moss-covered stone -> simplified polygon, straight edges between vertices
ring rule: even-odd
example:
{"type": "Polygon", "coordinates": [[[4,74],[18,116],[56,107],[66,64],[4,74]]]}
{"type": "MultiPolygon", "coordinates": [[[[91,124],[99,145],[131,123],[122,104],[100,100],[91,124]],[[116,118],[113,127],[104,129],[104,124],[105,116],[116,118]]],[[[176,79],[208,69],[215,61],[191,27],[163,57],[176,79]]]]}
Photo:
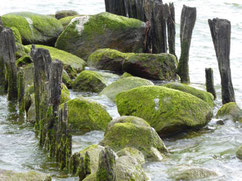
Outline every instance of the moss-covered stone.
{"type": "Polygon", "coordinates": [[[64,68],[62,75],[62,80],[65,85],[69,88],[71,88],[72,81],[70,77],[64,68]]]}
{"type": "Polygon", "coordinates": [[[15,41],[21,44],[22,44],[22,40],[21,35],[19,31],[16,27],[11,27],[11,29],[14,35],[15,39],[15,41]]]}
{"type": "MultiPolygon", "coordinates": [[[[70,65],[71,67],[79,72],[83,70],[84,70],[85,66],[86,66],[86,62],[82,59],[76,56],[62,50],[60,50],[56,48],[48,46],[40,45],[36,45],[36,48],[43,48],[49,50],[50,55],[52,59],[53,60],[57,59],[63,62],[65,68],[66,65],[70,65]]],[[[31,50],[31,45],[24,46],[29,49],[29,53],[31,50]]],[[[66,69],[67,73],[69,73],[68,69],[67,71],[66,69]]]]}
{"type": "Polygon", "coordinates": [[[239,107],[235,102],[229,102],[231,103],[224,104],[218,111],[216,115],[216,118],[231,119],[235,121],[238,121],[242,123],[242,111],[239,107]]]}
{"type": "Polygon", "coordinates": [[[73,80],[72,87],[73,89],[79,91],[96,92],[98,93],[103,90],[106,86],[105,82],[101,75],[96,72],[87,70],[83,70],[85,71],[82,71],[74,81],[73,80]]]}
{"type": "Polygon", "coordinates": [[[63,27],[61,23],[56,19],[52,17],[28,12],[21,12],[17,13],[12,13],[6,14],[2,16],[2,21],[4,25],[5,26],[10,28],[13,27],[17,28],[21,35],[23,44],[42,44],[53,45],[57,38],[59,34],[63,31],[63,27]]]}
{"type": "Polygon", "coordinates": [[[123,71],[130,73],[133,75],[145,78],[157,80],[175,80],[177,77],[176,71],[177,61],[176,57],[174,55],[168,54],[162,53],[164,54],[153,54],[143,53],[140,53],[129,56],[126,61],[124,61],[123,67],[123,71]]]}
{"type": "Polygon", "coordinates": [[[70,94],[68,89],[65,84],[62,83],[61,86],[61,93],[60,104],[62,104],[70,100],[70,94]]]}
{"type": "Polygon", "coordinates": [[[33,62],[30,56],[28,55],[27,55],[20,57],[16,62],[17,66],[20,67],[24,65],[30,64],[33,63],[33,62]]]}
{"type": "Polygon", "coordinates": [[[73,20],[60,35],[55,45],[57,48],[62,49],[69,52],[74,54],[86,60],[90,54],[96,50],[102,48],[111,48],[119,50],[123,52],[142,52],[143,48],[143,42],[145,26],[145,23],[138,20],[121,16],[116,15],[109,13],[102,13],[92,16],[82,16],[73,20]]]}
{"type": "Polygon", "coordinates": [[[40,173],[33,171],[19,173],[17,172],[6,170],[0,170],[0,180],[5,181],[51,181],[51,177],[48,175],[40,173]]]}
{"type": "Polygon", "coordinates": [[[132,76],[130,73],[125,72],[121,75],[120,79],[121,78],[133,77],[132,76]]]}
{"type": "Polygon", "coordinates": [[[241,159],[242,161],[242,146],[240,146],[236,153],[237,158],[241,159]]]}
{"type": "Polygon", "coordinates": [[[69,16],[59,19],[59,21],[62,25],[65,29],[72,20],[73,19],[77,17],[79,17],[79,15],[74,15],[76,16],[69,16]]]}
{"type": "Polygon", "coordinates": [[[91,174],[86,177],[83,181],[96,181],[96,173],[92,174],[91,174]]]}
{"type": "Polygon", "coordinates": [[[138,87],[146,85],[155,85],[150,81],[142,78],[136,77],[126,77],[124,78],[118,79],[118,80],[109,85],[105,88],[103,90],[100,94],[101,95],[105,95],[113,101],[115,101],[115,97],[120,93],[125,91],[128,90],[138,87]]]}
{"type": "Polygon", "coordinates": [[[60,19],[70,16],[74,16],[79,14],[75,11],[71,10],[60,10],[62,11],[58,11],[55,13],[55,17],[56,19],[60,19]]]}
{"type": "MultiPolygon", "coordinates": [[[[93,101],[88,100],[80,97],[81,98],[76,98],[66,102],[68,109],[68,121],[71,125],[72,127],[72,131],[75,132],[84,133],[93,130],[105,130],[108,124],[111,120],[110,116],[104,108],[99,104],[93,101]]],[[[62,107],[63,105],[59,106],[62,107]]]]}
{"type": "Polygon", "coordinates": [[[213,99],[214,101],[214,98],[212,94],[208,92],[204,91],[188,86],[188,85],[176,82],[172,82],[172,83],[165,84],[164,86],[169,88],[178,90],[184,92],[191,94],[201,99],[206,102],[213,108],[214,104],[213,99]]]}
{"type": "Polygon", "coordinates": [[[20,57],[28,55],[29,50],[25,48],[25,46],[20,43],[16,42],[16,50],[17,48],[16,55],[16,59],[19,59],[20,57]]]}
{"type": "Polygon", "coordinates": [[[94,52],[88,57],[88,61],[87,62],[90,67],[94,67],[98,69],[115,71],[118,72],[122,72],[123,70],[123,65],[124,61],[128,58],[128,56],[132,55],[132,53],[123,53],[117,50],[107,48],[105,49],[99,49],[94,52]]]}
{"type": "Polygon", "coordinates": [[[147,159],[158,159],[153,157],[153,153],[154,149],[159,151],[161,156],[160,158],[162,158],[162,153],[163,153],[167,152],[166,148],[163,142],[159,136],[152,127],[150,127],[148,123],[144,120],[140,118],[132,116],[122,116],[124,117],[117,118],[110,122],[105,133],[104,139],[102,140],[100,144],[103,145],[108,146],[114,150],[114,151],[118,151],[123,149],[126,147],[133,147],[137,149],[142,152],[147,159]]]}
{"type": "Polygon", "coordinates": [[[142,152],[133,147],[125,147],[125,148],[117,152],[117,155],[120,157],[125,156],[129,156],[136,159],[137,162],[142,165],[143,164],[145,163],[145,158],[142,152]]]}
{"type": "Polygon", "coordinates": [[[196,97],[190,94],[179,91],[172,89],[160,86],[144,86],[135,88],[117,95],[115,100],[118,108],[118,112],[122,115],[128,115],[137,116],[142,118],[148,121],[152,127],[154,127],[160,136],[168,136],[173,135],[177,133],[185,131],[187,129],[196,128],[200,128],[207,124],[210,120],[212,116],[212,111],[211,107],[207,103],[196,97]]]}

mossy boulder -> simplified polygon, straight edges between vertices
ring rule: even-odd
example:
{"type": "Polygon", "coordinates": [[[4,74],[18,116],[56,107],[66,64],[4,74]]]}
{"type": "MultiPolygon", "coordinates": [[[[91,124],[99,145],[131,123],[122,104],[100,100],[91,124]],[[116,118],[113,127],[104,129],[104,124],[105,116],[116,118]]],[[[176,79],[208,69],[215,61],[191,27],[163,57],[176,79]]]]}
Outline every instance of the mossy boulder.
{"type": "Polygon", "coordinates": [[[231,103],[227,103],[222,106],[218,111],[216,115],[216,118],[231,119],[235,121],[238,121],[242,123],[242,111],[238,105],[234,102],[229,102],[231,103]]]}
{"type": "Polygon", "coordinates": [[[61,93],[60,104],[62,104],[70,100],[71,98],[70,99],[70,94],[68,89],[64,83],[62,83],[61,86],[61,93]]]}
{"type": "Polygon", "coordinates": [[[175,80],[177,77],[176,70],[177,64],[177,60],[175,56],[170,54],[164,54],[166,53],[160,54],[159,54],[140,53],[129,56],[126,61],[124,61],[123,67],[123,71],[132,74],[132,75],[141,77],[149,79],[160,80],[175,80]]]}
{"type": "Polygon", "coordinates": [[[33,171],[25,172],[18,172],[7,170],[0,170],[0,180],[3,181],[51,181],[51,177],[48,175],[41,173],[33,171]]]}
{"type": "Polygon", "coordinates": [[[75,11],[71,10],[59,10],[61,11],[57,11],[55,14],[55,18],[57,19],[61,19],[69,16],[74,16],[79,14],[75,11]]]}
{"type": "Polygon", "coordinates": [[[241,159],[242,161],[242,146],[240,146],[236,153],[237,158],[241,159]]]}
{"type": "Polygon", "coordinates": [[[144,86],[136,88],[121,93],[117,95],[115,101],[117,105],[119,114],[122,115],[128,115],[137,116],[142,118],[146,120],[157,131],[160,136],[170,136],[180,132],[186,131],[188,129],[200,128],[207,124],[210,120],[212,116],[212,110],[209,104],[198,98],[190,94],[179,91],[172,89],[160,86],[144,86]]]}
{"type": "Polygon", "coordinates": [[[115,97],[120,93],[125,91],[128,90],[138,87],[146,85],[155,85],[150,81],[142,78],[136,77],[123,77],[125,78],[121,78],[109,85],[105,88],[104,88],[100,94],[101,95],[105,95],[110,99],[113,101],[115,101],[115,97]]]}
{"type": "Polygon", "coordinates": [[[77,91],[98,92],[96,93],[98,93],[102,91],[106,86],[105,81],[102,76],[98,73],[93,71],[85,70],[81,72],[73,82],[72,84],[72,88],[77,91]]]}
{"type": "Polygon", "coordinates": [[[76,16],[69,16],[59,19],[59,21],[62,25],[65,29],[72,20],[73,19],[77,17],[79,17],[79,15],[74,15],[76,16]]]}
{"type": "Polygon", "coordinates": [[[50,16],[42,15],[34,13],[26,12],[21,12],[17,13],[12,13],[6,14],[2,16],[2,21],[4,25],[5,26],[10,28],[13,27],[17,28],[21,35],[23,44],[39,44],[54,45],[55,42],[60,33],[63,31],[63,27],[61,23],[56,19],[50,16]]]}
{"type": "MultiPolygon", "coordinates": [[[[64,67],[68,66],[72,66],[71,67],[79,72],[80,72],[85,69],[86,63],[83,59],[82,59],[76,56],[62,50],[60,50],[56,48],[48,46],[42,45],[35,45],[37,49],[38,48],[43,48],[49,50],[50,55],[52,59],[53,60],[57,59],[63,62],[64,66],[64,67]]],[[[27,45],[26,48],[28,48],[30,54],[31,49],[31,45],[27,45]]],[[[69,72],[66,68],[67,73],[69,73],[69,72]]]]}
{"type": "Polygon", "coordinates": [[[15,39],[15,41],[21,44],[22,44],[22,40],[21,35],[19,31],[16,27],[11,27],[11,29],[14,35],[15,39]]]}
{"type": "Polygon", "coordinates": [[[117,155],[120,157],[124,156],[128,156],[136,159],[137,162],[142,165],[143,164],[145,163],[145,157],[143,153],[137,149],[133,147],[125,147],[125,148],[117,152],[117,155]]]}
{"type": "MultiPolygon", "coordinates": [[[[66,102],[68,109],[68,122],[71,124],[73,133],[74,132],[83,133],[94,130],[105,130],[108,124],[111,120],[112,119],[103,106],[98,103],[79,97],[81,98],[76,98],[68,101],[66,102]]],[[[63,105],[59,106],[62,107],[63,105]]]]}
{"type": "Polygon", "coordinates": [[[64,68],[62,75],[62,80],[65,85],[69,88],[71,88],[72,81],[69,75],[64,68]]]}
{"type": "Polygon", "coordinates": [[[110,122],[106,130],[104,138],[101,142],[100,144],[105,146],[109,146],[111,148],[115,151],[119,151],[127,147],[133,147],[140,151],[144,154],[145,158],[153,160],[158,160],[162,159],[162,154],[167,152],[167,150],[163,142],[159,136],[156,132],[146,121],[141,118],[136,117],[132,116],[122,116],[124,117],[117,118],[110,122]],[[157,156],[157,151],[161,155],[157,156]]]}
{"type": "Polygon", "coordinates": [[[201,99],[206,102],[213,108],[214,104],[213,99],[214,101],[214,98],[212,94],[208,92],[197,89],[182,83],[174,82],[169,83],[164,85],[163,86],[173,89],[188,93],[193,95],[201,99]]]}
{"type": "Polygon", "coordinates": [[[131,55],[133,53],[123,53],[117,50],[107,48],[105,49],[99,49],[95,51],[88,57],[88,61],[87,62],[90,67],[94,67],[98,69],[104,70],[108,70],[118,72],[122,72],[123,70],[123,64],[127,57],[131,55]]]}
{"type": "Polygon", "coordinates": [[[123,52],[143,52],[143,46],[145,27],[145,23],[141,21],[134,19],[116,15],[106,12],[91,16],[82,16],[73,20],[59,36],[55,45],[58,48],[66,51],[76,55],[86,60],[91,53],[98,49],[103,48],[111,48],[119,50],[123,52]]]}

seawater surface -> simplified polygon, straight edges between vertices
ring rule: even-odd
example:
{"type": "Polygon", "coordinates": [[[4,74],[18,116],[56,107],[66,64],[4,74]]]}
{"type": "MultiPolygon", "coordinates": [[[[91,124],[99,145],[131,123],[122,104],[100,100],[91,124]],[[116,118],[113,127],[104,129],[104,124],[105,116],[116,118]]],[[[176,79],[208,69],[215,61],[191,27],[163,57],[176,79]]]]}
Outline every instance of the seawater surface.
{"type": "MultiPolygon", "coordinates": [[[[235,157],[235,151],[242,143],[242,131],[241,124],[235,123],[230,120],[225,121],[223,125],[216,124],[218,120],[214,119],[205,127],[199,131],[164,140],[165,144],[171,153],[164,161],[147,163],[144,168],[150,177],[152,181],[171,180],[170,175],[176,170],[180,168],[206,168],[217,172],[218,176],[210,180],[225,181],[240,181],[242,177],[242,162],[235,157]]],[[[242,1],[240,0],[178,0],[172,1],[168,0],[162,2],[174,2],[176,13],[177,36],[176,39],[176,50],[178,57],[180,53],[179,38],[180,15],[183,4],[197,8],[197,20],[194,29],[190,52],[190,63],[189,61],[191,84],[196,87],[204,90],[205,76],[205,68],[210,67],[214,70],[215,85],[218,96],[215,107],[214,114],[221,105],[221,96],[220,77],[215,53],[207,20],[214,18],[224,18],[230,20],[232,25],[231,44],[231,66],[232,78],[236,96],[236,101],[242,109],[242,86],[241,82],[242,62],[242,1]]],[[[64,174],[56,169],[52,161],[48,159],[45,152],[38,145],[38,140],[31,125],[25,123],[21,124],[16,121],[16,110],[9,106],[6,96],[0,95],[0,169],[6,169],[20,171],[34,170],[55,175],[54,180],[79,180],[76,178],[70,178],[64,179],[58,178],[64,174]]],[[[105,11],[104,0],[20,0],[0,0],[0,15],[11,12],[28,11],[44,14],[53,14],[58,10],[68,9],[75,10],[81,14],[93,14],[105,11]]],[[[98,131],[94,131],[81,136],[73,136],[73,152],[79,151],[89,145],[98,143],[103,137],[104,132],[98,131]]],[[[115,104],[110,101],[105,97],[94,94],[90,94],[71,92],[72,98],[82,95],[96,101],[104,105],[112,117],[119,117],[115,104]]],[[[110,74],[104,72],[110,83],[116,80],[118,76],[109,76],[110,74]]]]}

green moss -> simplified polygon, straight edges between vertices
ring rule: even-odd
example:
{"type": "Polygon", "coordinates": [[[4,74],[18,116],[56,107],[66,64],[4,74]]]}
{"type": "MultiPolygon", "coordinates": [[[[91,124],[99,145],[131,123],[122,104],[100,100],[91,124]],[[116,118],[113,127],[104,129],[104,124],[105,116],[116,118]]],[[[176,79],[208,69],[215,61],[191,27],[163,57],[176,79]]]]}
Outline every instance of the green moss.
{"type": "Polygon", "coordinates": [[[18,13],[10,13],[2,16],[2,21],[5,27],[14,27],[18,29],[22,37],[22,40],[24,44],[38,43],[45,44],[53,44],[53,43],[61,32],[63,31],[63,27],[60,22],[54,18],[49,16],[41,15],[33,13],[27,12],[22,12],[18,13]]]}
{"type": "Polygon", "coordinates": [[[11,27],[13,33],[15,38],[15,41],[21,44],[22,44],[22,40],[21,35],[19,31],[16,27],[11,27]]]}
{"type": "Polygon", "coordinates": [[[62,80],[65,85],[69,88],[71,88],[72,81],[70,77],[66,71],[67,70],[63,70],[62,76],[62,80]]]}
{"type": "Polygon", "coordinates": [[[22,56],[22,57],[18,59],[16,63],[18,67],[22,67],[21,66],[33,63],[33,62],[30,56],[28,55],[24,55],[26,56],[22,56]]]}
{"type": "Polygon", "coordinates": [[[101,91],[106,87],[105,82],[101,75],[96,72],[87,70],[84,71],[83,70],[73,82],[72,84],[72,88],[75,90],[82,91],[99,92],[101,91]]]}
{"type": "Polygon", "coordinates": [[[65,29],[72,20],[73,19],[77,17],[79,17],[79,15],[75,15],[73,16],[69,16],[59,19],[59,21],[62,25],[65,29]]]}
{"type": "MultiPolygon", "coordinates": [[[[56,48],[48,46],[40,45],[36,45],[36,48],[43,48],[49,50],[52,60],[58,59],[59,60],[63,62],[64,66],[67,65],[69,65],[78,71],[80,71],[84,70],[86,64],[84,60],[76,56],[62,50],[60,50],[56,48]]],[[[27,47],[29,49],[29,53],[32,45],[28,45],[24,47],[27,47]]]]}
{"type": "Polygon", "coordinates": [[[125,78],[119,79],[111,84],[105,88],[103,90],[100,94],[101,95],[105,95],[113,101],[115,101],[115,97],[120,93],[134,88],[146,85],[154,85],[151,81],[137,77],[127,77],[125,78]]]}
{"type": "Polygon", "coordinates": [[[238,121],[242,123],[242,111],[239,107],[235,102],[229,102],[231,103],[224,104],[218,111],[216,115],[217,119],[218,118],[233,119],[234,121],[238,121]]]}
{"type": "MultiPolygon", "coordinates": [[[[68,107],[68,122],[71,124],[73,133],[74,132],[79,132],[84,133],[93,130],[104,130],[111,119],[110,115],[107,112],[101,105],[95,102],[82,98],[76,98],[66,102],[68,107]]],[[[64,106],[62,105],[61,104],[60,108],[64,106]]]]}
{"type": "Polygon", "coordinates": [[[213,99],[214,101],[214,98],[212,94],[208,92],[197,89],[189,86],[185,84],[174,82],[166,84],[164,86],[169,88],[178,90],[184,92],[191,94],[201,99],[206,102],[213,108],[214,104],[213,99]]]}
{"type": "Polygon", "coordinates": [[[121,115],[131,115],[140,117],[148,121],[153,128],[162,136],[167,136],[172,135],[178,132],[184,131],[189,128],[198,128],[203,126],[207,124],[210,120],[212,116],[212,112],[211,108],[207,103],[196,97],[190,94],[160,86],[144,86],[135,88],[117,95],[115,100],[116,100],[118,111],[121,115]]]}
{"type": "Polygon", "coordinates": [[[124,72],[120,78],[123,78],[132,77],[132,75],[130,73],[124,72]]]}
{"type": "Polygon", "coordinates": [[[70,94],[68,89],[65,84],[62,83],[61,86],[61,95],[60,104],[62,104],[70,100],[70,94]]]}
{"type": "Polygon", "coordinates": [[[239,148],[236,153],[237,158],[241,159],[242,161],[242,146],[240,147],[239,148]]]}

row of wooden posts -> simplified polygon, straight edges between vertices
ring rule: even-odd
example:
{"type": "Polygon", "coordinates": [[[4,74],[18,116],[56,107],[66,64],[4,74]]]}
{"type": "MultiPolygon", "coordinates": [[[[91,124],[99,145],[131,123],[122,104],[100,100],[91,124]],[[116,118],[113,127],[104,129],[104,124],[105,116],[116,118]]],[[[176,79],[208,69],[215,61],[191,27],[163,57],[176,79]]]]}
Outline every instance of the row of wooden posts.
{"type": "MultiPolygon", "coordinates": [[[[163,4],[162,0],[105,0],[106,10],[108,12],[132,18],[136,18],[146,22],[145,43],[144,41],[145,47],[144,52],[157,53],[167,53],[167,40],[170,53],[176,56],[175,49],[175,37],[176,33],[175,28],[175,9],[173,3],[167,4],[163,4]],[[168,39],[166,33],[168,31],[168,39]]],[[[222,94],[222,100],[223,104],[230,102],[235,102],[234,90],[232,83],[230,65],[230,47],[231,25],[228,20],[215,18],[217,19],[208,20],[217,58],[221,78],[222,94]]],[[[190,83],[189,70],[189,52],[192,38],[192,34],[196,20],[197,13],[196,12],[196,8],[190,7],[184,5],[182,10],[180,24],[180,35],[181,53],[178,64],[177,73],[180,77],[182,83],[190,83]]],[[[205,69],[207,91],[212,93],[216,99],[216,93],[214,88],[213,71],[211,68],[205,69]]]]}

